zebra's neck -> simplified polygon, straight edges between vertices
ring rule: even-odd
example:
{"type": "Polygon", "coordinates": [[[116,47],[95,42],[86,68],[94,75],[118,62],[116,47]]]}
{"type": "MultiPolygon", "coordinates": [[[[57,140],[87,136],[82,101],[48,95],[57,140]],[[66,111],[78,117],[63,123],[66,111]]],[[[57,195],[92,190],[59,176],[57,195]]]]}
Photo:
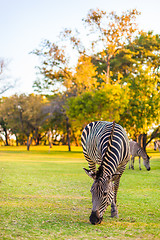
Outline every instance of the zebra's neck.
{"type": "Polygon", "coordinates": [[[110,158],[112,157],[108,154],[107,153],[103,160],[102,164],[104,173],[109,176],[112,176],[116,171],[117,167],[116,160],[112,158],[110,158]]]}
{"type": "Polygon", "coordinates": [[[143,159],[147,159],[147,155],[143,149],[141,148],[140,147],[137,151],[138,156],[142,157],[143,159]]]}

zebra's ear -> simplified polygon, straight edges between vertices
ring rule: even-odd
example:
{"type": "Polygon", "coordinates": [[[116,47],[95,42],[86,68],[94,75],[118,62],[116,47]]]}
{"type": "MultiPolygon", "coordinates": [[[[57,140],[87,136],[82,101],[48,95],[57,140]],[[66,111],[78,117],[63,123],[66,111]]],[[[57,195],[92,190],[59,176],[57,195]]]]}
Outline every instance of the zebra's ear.
{"type": "Polygon", "coordinates": [[[86,174],[93,179],[97,178],[96,177],[96,174],[93,172],[85,168],[83,168],[86,174]]]}

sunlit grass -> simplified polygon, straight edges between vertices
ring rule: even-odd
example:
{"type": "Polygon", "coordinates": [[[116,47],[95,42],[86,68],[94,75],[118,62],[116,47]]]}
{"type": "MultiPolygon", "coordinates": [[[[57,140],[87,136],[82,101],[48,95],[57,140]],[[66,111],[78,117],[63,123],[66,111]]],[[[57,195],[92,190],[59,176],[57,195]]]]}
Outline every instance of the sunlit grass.
{"type": "Polygon", "coordinates": [[[1,219],[0,224],[0,239],[99,239],[160,239],[160,202],[160,188],[159,184],[160,178],[160,153],[149,150],[152,156],[151,165],[151,171],[147,172],[143,165],[140,172],[138,168],[138,161],[136,160],[134,171],[127,168],[121,180],[118,196],[119,219],[110,219],[110,206],[106,211],[102,224],[97,226],[91,225],[88,220],[91,210],[91,198],[90,189],[92,181],[84,172],[82,168],[87,166],[80,147],[72,147],[72,152],[68,152],[67,146],[63,147],[53,146],[52,150],[46,146],[40,146],[36,147],[31,147],[31,151],[27,152],[25,147],[0,147],[0,215],[1,219]]]}

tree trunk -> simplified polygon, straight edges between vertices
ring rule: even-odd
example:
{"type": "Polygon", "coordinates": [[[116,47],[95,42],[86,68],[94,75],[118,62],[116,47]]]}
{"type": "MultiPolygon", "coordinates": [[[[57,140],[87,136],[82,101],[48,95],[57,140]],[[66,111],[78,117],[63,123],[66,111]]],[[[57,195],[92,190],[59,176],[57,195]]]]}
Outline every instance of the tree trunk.
{"type": "Polygon", "coordinates": [[[41,138],[41,134],[37,134],[36,139],[36,145],[39,145],[40,143],[41,138]]]}
{"type": "Polygon", "coordinates": [[[68,150],[69,151],[71,151],[70,140],[70,129],[69,120],[67,116],[66,118],[66,124],[67,136],[68,150]]]}
{"type": "Polygon", "coordinates": [[[27,136],[27,151],[31,150],[30,149],[30,145],[31,145],[32,138],[29,137],[31,136],[27,136]]]}
{"type": "Polygon", "coordinates": [[[108,56],[107,59],[107,71],[106,75],[107,79],[106,80],[106,84],[109,84],[110,72],[110,56],[108,56]]]}
{"type": "Polygon", "coordinates": [[[16,146],[18,146],[19,141],[17,135],[15,135],[16,137],[16,146]]]}
{"type": "Polygon", "coordinates": [[[52,131],[50,129],[48,132],[48,135],[49,147],[52,148],[52,131]]]}
{"type": "Polygon", "coordinates": [[[9,146],[8,139],[9,139],[8,135],[7,130],[8,129],[4,128],[5,136],[5,146],[9,146]]]}
{"type": "Polygon", "coordinates": [[[155,138],[158,136],[160,136],[160,124],[153,132],[151,135],[150,139],[147,141],[146,146],[155,138]]]}

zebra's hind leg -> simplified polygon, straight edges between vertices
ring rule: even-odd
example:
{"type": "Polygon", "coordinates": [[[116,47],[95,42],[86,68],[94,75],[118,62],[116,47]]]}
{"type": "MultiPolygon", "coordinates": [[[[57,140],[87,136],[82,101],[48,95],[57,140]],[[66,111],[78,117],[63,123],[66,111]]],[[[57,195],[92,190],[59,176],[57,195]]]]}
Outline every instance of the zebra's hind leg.
{"type": "Polygon", "coordinates": [[[134,169],[134,157],[132,155],[131,160],[131,167],[133,171],[134,169]]]}
{"type": "Polygon", "coordinates": [[[129,169],[131,169],[131,160],[130,158],[128,162],[129,166],[129,169]]]}
{"type": "Polygon", "coordinates": [[[116,205],[114,201],[112,201],[111,206],[111,217],[117,217],[118,219],[118,210],[116,205]]]}

